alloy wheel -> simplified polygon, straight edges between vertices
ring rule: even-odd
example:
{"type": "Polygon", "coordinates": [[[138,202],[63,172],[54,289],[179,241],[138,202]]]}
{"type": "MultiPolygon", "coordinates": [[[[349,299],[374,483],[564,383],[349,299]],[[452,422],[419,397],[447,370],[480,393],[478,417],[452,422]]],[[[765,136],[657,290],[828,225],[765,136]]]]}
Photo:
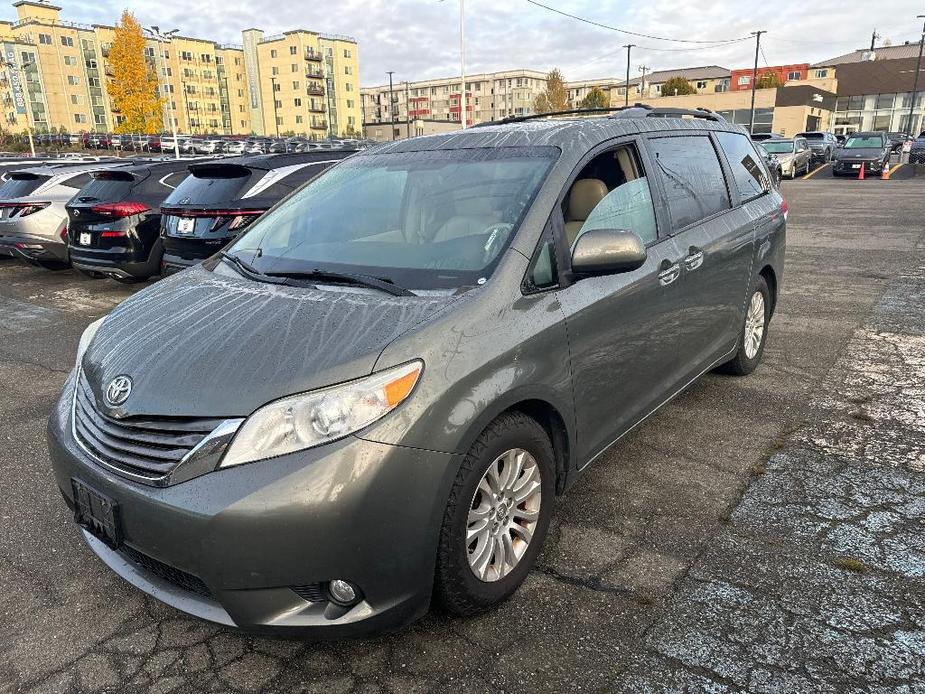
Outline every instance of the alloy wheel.
{"type": "Polygon", "coordinates": [[[763,337],[765,329],[765,303],[763,294],[759,291],[755,291],[750,300],[746,317],[743,343],[745,354],[748,359],[753,359],[758,353],[763,337]]]}
{"type": "Polygon", "coordinates": [[[505,577],[517,566],[530,544],[539,518],[541,499],[541,471],[536,459],[524,449],[516,448],[504,452],[491,463],[480,481],[473,496],[467,520],[466,543],[469,566],[476,577],[485,582],[497,581],[505,577]]]}

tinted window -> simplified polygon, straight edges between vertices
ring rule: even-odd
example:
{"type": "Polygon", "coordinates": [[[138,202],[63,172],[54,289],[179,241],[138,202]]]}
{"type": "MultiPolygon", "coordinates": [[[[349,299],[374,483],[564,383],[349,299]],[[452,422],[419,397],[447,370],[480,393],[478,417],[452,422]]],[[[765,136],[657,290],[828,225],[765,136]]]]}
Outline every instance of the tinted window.
{"type": "Polygon", "coordinates": [[[164,205],[168,206],[181,204],[198,205],[206,205],[225,202],[236,199],[250,178],[250,170],[239,167],[224,167],[224,170],[216,168],[198,171],[187,176],[165,200],[164,205]],[[187,202],[179,203],[186,198],[190,198],[187,202]]]}
{"type": "Polygon", "coordinates": [[[753,146],[746,136],[734,133],[718,132],[717,136],[732,171],[734,182],[742,202],[747,201],[768,191],[769,183],[764,166],[759,162],[759,158],[753,146]]]}
{"type": "Polygon", "coordinates": [[[676,230],[687,226],[730,207],[729,198],[720,164],[710,139],[706,136],[682,136],[653,139],[651,145],[665,190],[673,225],[676,230]]]}
{"type": "Polygon", "coordinates": [[[31,175],[14,176],[0,183],[0,199],[9,199],[28,196],[43,183],[48,180],[48,177],[31,175]]]}
{"type": "Polygon", "coordinates": [[[82,187],[76,197],[84,202],[97,200],[102,201],[119,201],[125,198],[131,190],[134,182],[131,176],[125,174],[115,175],[102,173],[88,181],[86,185],[82,187]]]}
{"type": "Polygon", "coordinates": [[[613,229],[633,231],[647,244],[655,241],[657,235],[653,204],[647,177],[640,177],[620,185],[612,190],[593,210],[579,231],[579,236],[587,231],[594,229],[613,229]]]}
{"type": "Polygon", "coordinates": [[[77,189],[79,190],[91,181],[91,175],[88,173],[82,173],[62,181],[61,185],[77,189]]]}

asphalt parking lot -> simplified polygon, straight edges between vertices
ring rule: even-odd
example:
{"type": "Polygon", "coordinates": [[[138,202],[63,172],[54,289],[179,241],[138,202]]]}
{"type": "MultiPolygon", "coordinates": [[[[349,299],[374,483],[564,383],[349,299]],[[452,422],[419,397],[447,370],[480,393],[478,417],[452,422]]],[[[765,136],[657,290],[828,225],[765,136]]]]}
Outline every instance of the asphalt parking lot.
{"type": "Polygon", "coordinates": [[[514,598],[497,611],[469,620],[433,614],[402,632],[366,641],[309,643],[258,639],[187,617],[135,590],[103,566],[84,545],[50,475],[44,441],[45,419],[69,370],[82,328],[136,290],[105,280],[86,280],[71,272],[50,273],[0,259],[0,586],[0,692],[431,692],[693,691],[702,692],[925,692],[925,291],[925,177],[907,166],[891,180],[835,180],[823,175],[782,184],[791,206],[786,274],[762,367],[748,378],[707,375],[601,458],[557,505],[554,525],[538,566],[514,598]]]}

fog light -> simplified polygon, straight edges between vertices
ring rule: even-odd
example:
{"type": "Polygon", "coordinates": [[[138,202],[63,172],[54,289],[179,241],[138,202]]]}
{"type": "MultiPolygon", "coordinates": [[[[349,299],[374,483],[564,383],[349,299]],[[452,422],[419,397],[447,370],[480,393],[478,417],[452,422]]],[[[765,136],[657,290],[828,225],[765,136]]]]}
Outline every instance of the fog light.
{"type": "Polygon", "coordinates": [[[338,579],[330,581],[328,588],[331,598],[336,602],[345,605],[352,605],[357,599],[357,591],[349,582],[338,579]]]}

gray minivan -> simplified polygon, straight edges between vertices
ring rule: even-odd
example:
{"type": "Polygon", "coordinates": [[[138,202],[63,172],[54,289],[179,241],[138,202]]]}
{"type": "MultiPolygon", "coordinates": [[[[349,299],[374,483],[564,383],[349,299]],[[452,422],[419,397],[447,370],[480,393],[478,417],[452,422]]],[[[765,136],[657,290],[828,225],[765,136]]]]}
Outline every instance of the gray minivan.
{"type": "Polygon", "coordinates": [[[606,449],[708,370],[748,374],[761,359],[783,272],[787,207],[745,131],[714,114],[633,107],[602,117],[529,118],[382,145],[344,160],[281,201],[217,256],[143,290],[88,327],[80,342],[76,363],[49,421],[49,447],[56,480],[90,547],[108,566],[140,589],[186,612],[215,622],[254,630],[339,637],[393,628],[423,615],[433,599],[457,614],[473,614],[508,598],[524,580],[543,544],[555,500],[606,449]]]}

